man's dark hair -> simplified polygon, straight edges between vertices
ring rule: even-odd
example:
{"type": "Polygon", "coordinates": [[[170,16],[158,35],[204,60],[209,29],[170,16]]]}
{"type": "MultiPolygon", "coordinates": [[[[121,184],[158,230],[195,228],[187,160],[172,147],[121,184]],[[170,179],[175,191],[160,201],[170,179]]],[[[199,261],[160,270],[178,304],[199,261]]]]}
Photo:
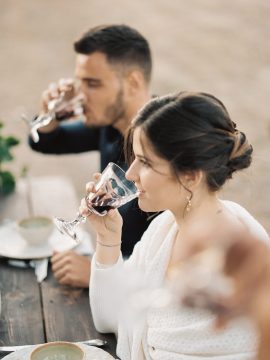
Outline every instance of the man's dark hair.
{"type": "Polygon", "coordinates": [[[74,48],[77,53],[82,54],[89,55],[95,52],[101,52],[105,54],[109,63],[114,64],[118,64],[129,67],[130,66],[137,66],[142,72],[147,83],[150,82],[152,65],[150,46],[147,41],[137,30],[125,25],[103,25],[92,28],[81,36],[81,38],[74,43],[74,48]]]}

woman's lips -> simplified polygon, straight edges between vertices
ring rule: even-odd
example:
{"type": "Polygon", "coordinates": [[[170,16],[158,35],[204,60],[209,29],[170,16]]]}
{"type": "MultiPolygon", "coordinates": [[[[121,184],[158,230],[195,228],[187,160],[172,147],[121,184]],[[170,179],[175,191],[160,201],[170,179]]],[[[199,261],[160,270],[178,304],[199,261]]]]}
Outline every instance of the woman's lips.
{"type": "Polygon", "coordinates": [[[145,192],[141,190],[138,190],[138,197],[141,197],[145,192]]]}

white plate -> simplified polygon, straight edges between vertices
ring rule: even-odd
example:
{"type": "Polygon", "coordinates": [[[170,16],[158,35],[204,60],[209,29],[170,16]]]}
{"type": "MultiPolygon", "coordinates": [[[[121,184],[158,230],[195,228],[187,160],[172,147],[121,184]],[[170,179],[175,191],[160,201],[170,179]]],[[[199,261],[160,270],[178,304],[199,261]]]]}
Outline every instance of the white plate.
{"type": "MultiPolygon", "coordinates": [[[[0,227],[0,255],[10,258],[23,259],[35,259],[47,257],[51,257],[54,251],[62,251],[69,250],[76,247],[77,243],[69,237],[67,235],[63,235],[55,228],[53,232],[46,243],[39,245],[31,245],[26,242],[17,231],[15,222],[10,222],[1,226],[0,227]]],[[[82,240],[84,242],[88,236],[87,232],[82,231],[78,231],[78,235],[82,240]]]]}
{"type": "MultiPolygon", "coordinates": [[[[115,360],[110,354],[101,349],[91,346],[83,345],[79,345],[85,350],[86,354],[86,360],[115,360]]],[[[16,351],[4,357],[3,359],[8,360],[29,360],[31,351],[36,347],[34,346],[30,346],[29,348],[16,351]]]]}

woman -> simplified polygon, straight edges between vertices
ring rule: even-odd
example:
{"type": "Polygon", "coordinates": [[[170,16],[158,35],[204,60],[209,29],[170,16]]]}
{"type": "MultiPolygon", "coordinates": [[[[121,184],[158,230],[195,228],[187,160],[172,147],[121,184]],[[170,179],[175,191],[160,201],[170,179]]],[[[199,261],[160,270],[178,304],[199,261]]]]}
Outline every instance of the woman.
{"type": "MultiPolygon", "coordinates": [[[[182,93],[153,99],[140,112],[135,119],[127,137],[127,153],[132,156],[132,162],[126,175],[128,179],[134,181],[140,192],[139,205],[142,210],[148,212],[165,211],[154,219],[135,248],[130,259],[124,262],[120,252],[120,245],[122,221],[117,210],[111,210],[106,217],[89,216],[89,220],[97,232],[97,247],[92,263],[90,287],[90,301],[94,320],[97,330],[103,332],[115,332],[118,338],[117,353],[121,360],[159,359],[173,360],[178,359],[245,360],[253,358],[256,345],[256,337],[252,326],[244,319],[230,323],[227,328],[218,333],[213,330],[214,315],[206,310],[192,310],[184,306],[180,309],[175,303],[166,301],[162,304],[160,297],[152,289],[162,287],[170,276],[170,270],[187,258],[193,239],[199,236],[207,239],[205,245],[201,242],[200,247],[207,246],[215,242],[218,236],[212,236],[217,224],[223,224],[228,236],[234,231],[240,231],[243,224],[257,237],[268,242],[268,237],[261,225],[244,209],[236,203],[220,200],[217,195],[226,180],[231,178],[234,172],[248,167],[251,162],[252,147],[248,142],[244,133],[237,130],[223,104],[213,96],[203,93],[182,93]]],[[[87,185],[88,191],[95,191],[93,182],[87,185]]],[[[86,206],[82,202],[81,213],[88,214],[86,206]]]]}

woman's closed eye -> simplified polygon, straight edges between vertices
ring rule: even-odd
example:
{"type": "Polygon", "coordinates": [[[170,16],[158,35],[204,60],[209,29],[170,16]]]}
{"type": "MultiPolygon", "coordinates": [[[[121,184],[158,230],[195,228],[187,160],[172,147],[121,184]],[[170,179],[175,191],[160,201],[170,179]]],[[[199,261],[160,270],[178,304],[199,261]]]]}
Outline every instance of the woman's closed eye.
{"type": "Polygon", "coordinates": [[[139,162],[145,167],[151,167],[150,163],[145,159],[143,158],[138,158],[139,162]]]}

